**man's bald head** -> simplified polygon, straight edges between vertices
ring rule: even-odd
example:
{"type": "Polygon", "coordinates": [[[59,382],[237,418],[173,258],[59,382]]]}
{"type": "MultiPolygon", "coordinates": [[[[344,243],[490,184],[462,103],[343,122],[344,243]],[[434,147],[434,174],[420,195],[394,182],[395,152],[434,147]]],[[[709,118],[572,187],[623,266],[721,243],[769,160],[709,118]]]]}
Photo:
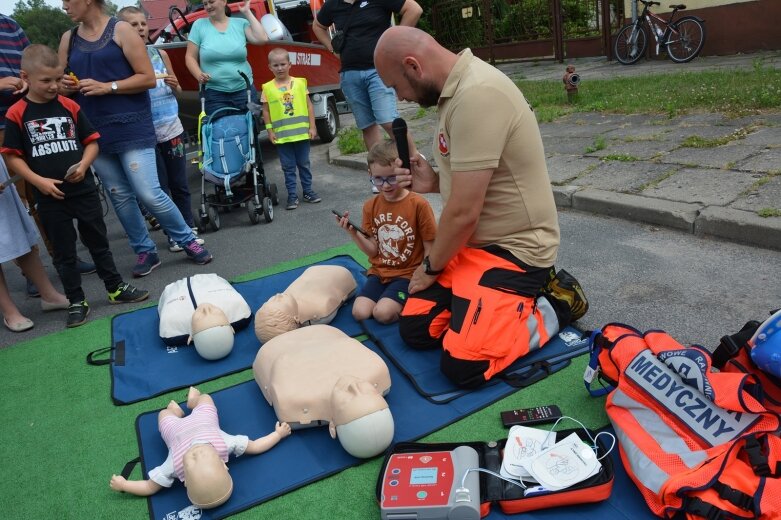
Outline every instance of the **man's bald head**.
{"type": "Polygon", "coordinates": [[[432,36],[416,28],[404,26],[394,26],[385,31],[378,41],[374,55],[375,66],[384,83],[388,86],[396,89],[399,98],[417,102],[425,106],[435,105],[439,94],[451,70],[459,57],[437,43],[432,36]]]}

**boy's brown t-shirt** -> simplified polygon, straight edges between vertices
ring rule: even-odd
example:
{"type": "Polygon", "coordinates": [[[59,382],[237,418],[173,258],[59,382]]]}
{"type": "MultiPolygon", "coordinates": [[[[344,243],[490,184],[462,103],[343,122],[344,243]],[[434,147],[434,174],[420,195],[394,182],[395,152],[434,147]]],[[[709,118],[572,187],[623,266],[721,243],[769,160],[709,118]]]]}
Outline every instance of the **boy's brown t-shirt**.
{"type": "Polygon", "coordinates": [[[422,262],[424,255],[423,241],[434,241],[436,230],[436,221],[431,206],[425,198],[418,194],[411,192],[399,201],[389,202],[380,194],[366,201],[363,208],[362,227],[370,234],[377,238],[378,246],[378,254],[370,260],[371,266],[367,273],[379,276],[384,284],[394,278],[410,278],[415,270],[422,262]]]}

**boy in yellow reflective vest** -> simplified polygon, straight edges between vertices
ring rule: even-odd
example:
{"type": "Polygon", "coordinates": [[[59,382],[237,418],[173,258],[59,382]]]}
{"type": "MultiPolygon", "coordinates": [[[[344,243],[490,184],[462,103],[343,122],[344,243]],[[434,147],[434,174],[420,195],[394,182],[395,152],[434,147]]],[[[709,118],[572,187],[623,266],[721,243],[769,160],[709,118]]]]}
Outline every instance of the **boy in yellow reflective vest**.
{"type": "Polygon", "coordinates": [[[322,200],[312,188],[312,177],[309,158],[310,146],[309,141],[317,136],[314,115],[314,109],[308,94],[307,79],[292,77],[289,73],[291,65],[287,49],[275,48],[268,55],[269,68],[274,75],[274,79],[262,85],[262,93],[261,97],[263,116],[270,140],[277,148],[288,194],[286,209],[291,210],[298,208],[296,169],[299,175],[305,202],[318,203],[322,200]]]}

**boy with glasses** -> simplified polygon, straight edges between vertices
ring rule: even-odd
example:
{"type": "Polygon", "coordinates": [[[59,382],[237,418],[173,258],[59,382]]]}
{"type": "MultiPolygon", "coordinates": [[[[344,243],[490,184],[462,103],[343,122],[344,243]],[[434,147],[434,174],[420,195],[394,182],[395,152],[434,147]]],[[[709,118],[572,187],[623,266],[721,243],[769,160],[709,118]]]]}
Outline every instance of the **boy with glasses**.
{"type": "Polygon", "coordinates": [[[354,302],[352,313],[356,321],[371,318],[386,324],[397,321],[408,296],[409,279],[428,253],[436,233],[436,221],[431,206],[425,198],[400,186],[394,173],[398,153],[394,141],[384,141],[373,146],[367,157],[371,184],[379,189],[379,194],[366,201],[363,206],[362,227],[370,236],[365,236],[349,223],[349,212],[337,219],[338,224],[349,233],[353,241],[369,258],[371,264],[365,286],[354,302]]]}

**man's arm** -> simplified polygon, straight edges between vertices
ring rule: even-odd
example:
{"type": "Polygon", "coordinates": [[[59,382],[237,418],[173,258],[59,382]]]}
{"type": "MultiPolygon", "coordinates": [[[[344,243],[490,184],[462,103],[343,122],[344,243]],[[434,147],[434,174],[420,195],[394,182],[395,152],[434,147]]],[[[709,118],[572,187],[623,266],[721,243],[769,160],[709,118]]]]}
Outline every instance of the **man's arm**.
{"type": "Polygon", "coordinates": [[[399,13],[401,17],[399,25],[412,27],[416,26],[417,23],[422,14],[423,10],[421,6],[414,0],[405,0],[405,1],[399,13]]]}
{"type": "Polygon", "coordinates": [[[326,47],[330,52],[334,52],[331,42],[331,38],[328,32],[328,28],[324,26],[316,20],[314,20],[312,27],[314,33],[317,38],[322,45],[326,47]]]}
{"type": "MultiPolygon", "coordinates": [[[[452,173],[451,195],[441,214],[436,237],[428,255],[431,269],[436,271],[444,269],[449,262],[466,243],[476,229],[485,199],[486,192],[494,171],[494,169],[452,173]]],[[[410,294],[420,291],[429,287],[436,279],[436,275],[426,275],[421,265],[415,272],[410,282],[410,294]]]]}

